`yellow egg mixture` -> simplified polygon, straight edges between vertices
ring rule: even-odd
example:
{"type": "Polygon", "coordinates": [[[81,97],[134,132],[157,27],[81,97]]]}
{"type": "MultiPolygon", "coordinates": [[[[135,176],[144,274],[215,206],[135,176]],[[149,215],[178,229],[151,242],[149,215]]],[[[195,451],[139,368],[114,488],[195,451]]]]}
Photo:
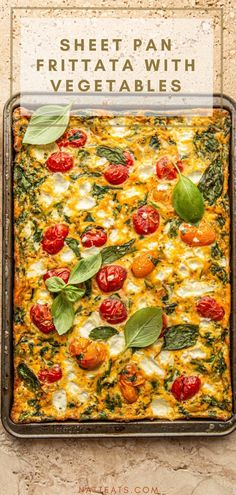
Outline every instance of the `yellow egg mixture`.
{"type": "Polygon", "coordinates": [[[22,140],[30,119],[29,115],[22,115],[16,108],[13,125],[16,152],[14,170],[15,251],[14,320],[14,363],[15,367],[14,400],[11,415],[13,422],[40,422],[54,420],[110,420],[125,421],[148,419],[210,418],[227,420],[232,414],[229,342],[230,291],[229,242],[230,222],[228,188],[230,117],[226,111],[215,109],[212,117],[105,116],[70,116],[69,128],[83,130],[87,136],[87,142],[81,147],[68,146],[60,149],[73,156],[73,168],[66,172],[51,172],[45,164],[49,156],[59,150],[57,142],[47,145],[22,145],[22,140]],[[99,308],[103,300],[112,295],[101,292],[94,276],[86,295],[75,304],[76,314],[73,327],[61,337],[56,331],[44,335],[30,319],[30,310],[33,304],[52,304],[53,296],[47,289],[43,276],[49,269],[61,267],[73,268],[80,257],[86,257],[106,247],[126,244],[132,240],[124,255],[112,263],[124,267],[128,273],[122,288],[114,295],[124,303],[129,317],[138,309],[156,306],[161,307],[165,315],[167,328],[152,346],[124,350],[124,322],[112,325],[117,332],[105,341],[106,359],[94,369],[83,369],[77,359],[71,355],[69,347],[73,339],[81,337],[88,339],[92,329],[107,324],[101,319],[99,308]],[[172,207],[172,192],[179,178],[158,178],[155,166],[162,156],[181,164],[184,175],[197,185],[201,181],[200,189],[204,198],[205,212],[199,226],[204,225],[213,232],[213,241],[205,246],[193,236],[192,244],[184,241],[184,223],[172,207]],[[97,150],[100,145],[131,152],[134,159],[127,180],[120,185],[110,185],[103,175],[110,162],[104,157],[98,156],[97,150]],[[68,238],[78,242],[66,244],[57,254],[52,255],[42,250],[42,235],[47,228],[61,222],[69,227],[68,238]],[[143,205],[151,205],[160,213],[160,224],[154,233],[147,235],[137,235],[132,221],[134,213],[143,205]],[[186,400],[177,400],[171,389],[174,380],[182,375],[199,377],[201,385],[197,393],[186,400]],[[131,363],[142,376],[141,385],[135,387],[135,400],[130,401],[122,391],[120,376],[125,367],[131,363]],[[195,340],[178,349],[168,349],[167,334],[175,325],[181,325],[180,330],[194,326],[195,340]],[[224,315],[221,320],[203,317],[196,309],[197,302],[204,296],[211,296],[223,307],[224,315]],[[107,234],[107,241],[104,247],[83,247],[81,236],[87,227],[101,226],[107,234]],[[148,252],[157,260],[151,272],[143,276],[136,276],[132,268],[135,258],[148,252]],[[61,378],[53,383],[41,382],[37,377],[41,369],[48,369],[59,364],[62,374],[61,378]],[[28,373],[25,379],[17,373],[23,362],[28,373]]]}

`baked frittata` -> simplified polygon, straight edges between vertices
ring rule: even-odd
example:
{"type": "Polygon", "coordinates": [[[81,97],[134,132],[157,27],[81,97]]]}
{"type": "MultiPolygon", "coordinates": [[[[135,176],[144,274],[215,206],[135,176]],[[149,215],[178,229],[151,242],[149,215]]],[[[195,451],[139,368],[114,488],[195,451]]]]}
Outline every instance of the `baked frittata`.
{"type": "Polygon", "coordinates": [[[229,350],[230,282],[229,248],[230,220],[228,189],[229,146],[231,121],[227,111],[215,108],[212,117],[160,117],[153,115],[71,115],[67,129],[57,141],[47,145],[22,144],[22,140],[29,125],[31,116],[25,109],[17,108],[12,116],[15,148],[14,179],[14,245],[15,267],[14,290],[14,400],[11,413],[12,420],[17,423],[74,420],[107,420],[126,421],[148,419],[208,418],[226,420],[232,415],[231,383],[229,350]],[[200,221],[190,222],[183,220],[174,207],[173,192],[182,175],[195,184],[204,202],[204,212],[200,221]],[[135,334],[131,344],[127,345],[124,334],[127,328],[132,332],[143,331],[142,339],[135,334]],[[154,341],[148,345],[150,332],[154,332],[154,341]]]}

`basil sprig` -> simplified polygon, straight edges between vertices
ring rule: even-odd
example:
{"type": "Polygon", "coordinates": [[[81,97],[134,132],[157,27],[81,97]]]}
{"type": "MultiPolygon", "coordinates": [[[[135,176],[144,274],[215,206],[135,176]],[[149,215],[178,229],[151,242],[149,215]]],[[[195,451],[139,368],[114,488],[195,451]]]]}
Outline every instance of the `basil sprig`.
{"type": "Polygon", "coordinates": [[[147,307],[149,308],[144,308],[137,311],[132,315],[126,323],[124,330],[125,342],[125,349],[132,347],[146,347],[153,344],[156,341],[160,334],[162,329],[162,311],[160,307],[147,307]]]}
{"type": "Polygon", "coordinates": [[[73,304],[82,298],[85,294],[85,290],[76,285],[87,281],[90,279],[97,273],[101,266],[102,262],[102,255],[99,253],[79,260],[71,272],[67,285],[60,277],[50,277],[45,282],[47,287],[50,292],[59,294],[55,298],[52,304],[51,311],[53,322],[59,335],[65,334],[73,325],[75,314],[73,304]]]}
{"type": "Polygon", "coordinates": [[[203,216],[204,212],[204,203],[202,194],[196,185],[188,178],[183,175],[179,172],[179,179],[173,191],[172,201],[173,207],[178,215],[187,222],[194,223],[200,221],[203,216]]]}
{"type": "Polygon", "coordinates": [[[30,121],[23,139],[23,143],[26,144],[43,145],[51,143],[57,140],[64,132],[68,126],[70,111],[72,104],[66,106],[52,105],[46,105],[39,108],[32,114],[30,121]]]}

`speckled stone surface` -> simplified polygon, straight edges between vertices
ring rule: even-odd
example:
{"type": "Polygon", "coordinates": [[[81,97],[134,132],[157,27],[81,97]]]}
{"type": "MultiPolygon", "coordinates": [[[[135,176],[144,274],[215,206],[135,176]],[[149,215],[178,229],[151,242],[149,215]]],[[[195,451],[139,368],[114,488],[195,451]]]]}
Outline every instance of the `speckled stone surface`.
{"type": "MultiPolygon", "coordinates": [[[[0,457],[0,495],[63,495],[92,494],[121,495],[125,494],[152,495],[236,495],[236,432],[225,438],[213,439],[132,439],[48,440],[20,440],[12,438],[1,428],[0,457]]],[[[174,7],[223,8],[224,30],[224,75],[223,88],[225,93],[236,98],[235,78],[236,74],[235,60],[236,50],[236,0],[175,0],[174,7]]],[[[10,7],[25,7],[24,0],[1,0],[1,55],[0,60],[1,82],[0,102],[2,106],[10,95],[9,67],[10,49],[9,37],[10,27],[10,7]]],[[[99,7],[129,6],[142,8],[149,7],[172,7],[174,2],[165,0],[159,3],[153,0],[134,0],[129,3],[125,1],[94,0],[93,5],[99,7]]],[[[61,9],[55,12],[49,9],[56,4],[48,0],[31,0],[30,6],[40,6],[48,8],[47,15],[65,16],[61,9]]],[[[13,89],[15,93],[19,89],[17,76],[19,59],[15,58],[13,89]]],[[[220,53],[218,41],[216,39],[215,54],[215,66],[218,66],[220,53]]],[[[215,92],[220,90],[220,76],[215,72],[215,92]]],[[[75,6],[92,5],[89,0],[82,2],[73,2],[75,6]]],[[[62,0],[57,3],[62,7],[68,7],[66,0],[62,0]]],[[[199,12],[195,11],[190,15],[197,17],[199,12]]],[[[14,33],[17,44],[17,26],[14,33]]],[[[142,15],[147,15],[144,9],[142,15]]],[[[14,14],[19,16],[19,10],[14,14]]],[[[22,15],[28,12],[20,11],[22,15]]]]}

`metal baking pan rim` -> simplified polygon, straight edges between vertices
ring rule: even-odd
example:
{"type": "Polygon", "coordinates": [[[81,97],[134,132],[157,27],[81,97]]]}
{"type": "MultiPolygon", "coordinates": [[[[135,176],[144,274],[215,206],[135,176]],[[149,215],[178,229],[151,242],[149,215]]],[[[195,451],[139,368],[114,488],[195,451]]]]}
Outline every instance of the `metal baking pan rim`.
{"type": "MultiPolygon", "coordinates": [[[[236,327],[236,281],[232,275],[235,271],[236,265],[236,232],[232,229],[236,219],[235,156],[236,102],[230,97],[226,95],[214,94],[214,108],[219,107],[229,110],[232,120],[232,126],[230,156],[230,177],[229,188],[231,212],[231,287],[232,300],[231,321],[231,373],[233,393],[233,414],[230,419],[226,421],[205,419],[177,420],[173,421],[155,420],[144,420],[128,422],[104,422],[97,421],[77,422],[73,421],[17,424],[10,419],[10,413],[13,383],[12,334],[9,330],[11,326],[13,288],[12,283],[13,254],[12,246],[12,211],[11,168],[13,152],[11,130],[11,118],[12,110],[19,105],[20,94],[15,94],[7,101],[4,108],[4,132],[3,141],[4,153],[3,186],[3,253],[2,257],[3,265],[2,276],[3,280],[2,309],[2,333],[1,416],[3,426],[7,432],[18,438],[65,438],[74,437],[79,438],[130,437],[165,437],[172,436],[176,437],[193,436],[223,436],[231,433],[236,427],[236,335],[233,331],[236,327]]],[[[27,95],[37,95],[37,93],[25,93],[20,95],[27,98],[27,95]]],[[[180,109],[182,105],[173,107],[180,109]]],[[[66,93],[61,95],[67,97],[66,93]]]]}

